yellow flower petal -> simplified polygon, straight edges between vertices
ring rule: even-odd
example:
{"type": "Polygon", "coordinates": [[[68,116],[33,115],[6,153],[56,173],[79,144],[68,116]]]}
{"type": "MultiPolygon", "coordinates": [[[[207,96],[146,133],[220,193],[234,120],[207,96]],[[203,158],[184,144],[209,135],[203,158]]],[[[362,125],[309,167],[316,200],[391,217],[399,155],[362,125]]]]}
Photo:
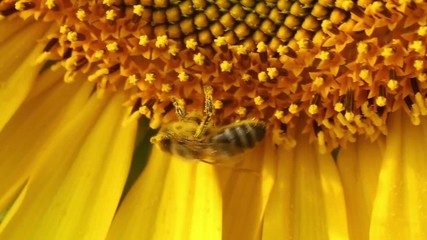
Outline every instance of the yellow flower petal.
{"type": "Polygon", "coordinates": [[[41,67],[40,65],[35,65],[35,60],[42,50],[43,45],[39,44],[34,45],[39,38],[45,34],[49,25],[42,23],[35,23],[21,30],[0,44],[0,50],[2,56],[0,59],[0,70],[1,74],[0,79],[0,108],[2,112],[0,115],[0,130],[1,130],[23,101],[28,93],[41,67]]]}
{"type": "Polygon", "coordinates": [[[348,239],[347,218],[344,194],[339,174],[334,161],[330,155],[320,155],[317,148],[312,145],[304,144],[308,140],[300,138],[296,150],[288,151],[283,148],[279,148],[279,157],[278,176],[269,202],[264,220],[263,239],[348,239]]]}
{"type": "Polygon", "coordinates": [[[340,150],[337,163],[345,192],[346,205],[348,214],[349,232],[351,239],[369,239],[369,233],[372,207],[376,192],[380,167],[382,159],[383,149],[381,144],[383,139],[378,139],[374,144],[362,138],[359,138],[357,143],[349,144],[348,148],[340,150]]]}
{"type": "Polygon", "coordinates": [[[388,133],[383,162],[382,162],[376,198],[373,206],[370,239],[427,239],[427,160],[426,162],[427,151],[426,146],[427,126],[424,120],[420,127],[413,126],[408,118],[400,112],[392,115],[389,129],[393,129],[388,133]]]}
{"type": "Polygon", "coordinates": [[[261,233],[263,215],[272,189],[275,177],[275,171],[277,160],[276,152],[271,141],[267,141],[264,145],[264,152],[262,146],[257,147],[244,153],[235,161],[240,161],[240,164],[230,167],[227,172],[227,166],[223,166],[221,170],[218,172],[222,187],[224,206],[223,215],[224,213],[223,228],[223,239],[256,239],[261,233]]]}
{"type": "Polygon", "coordinates": [[[38,78],[36,82],[35,89],[39,89],[39,96],[34,96],[30,101],[26,101],[19,109],[0,134],[0,154],[2,160],[0,162],[0,174],[1,178],[0,183],[0,211],[2,211],[9,205],[20,189],[29,177],[30,173],[36,164],[42,159],[34,157],[43,147],[61,126],[78,113],[84,105],[92,90],[92,84],[84,84],[76,83],[64,85],[62,81],[62,75],[64,71],[51,72],[47,70],[43,75],[38,78]],[[43,91],[41,85],[44,85],[46,79],[51,79],[56,80],[56,85],[47,91],[43,91]]]}
{"type": "Polygon", "coordinates": [[[187,162],[180,159],[173,158],[154,148],[148,165],[123,202],[113,222],[108,239],[183,239],[221,239],[222,223],[222,217],[221,213],[222,203],[220,191],[215,175],[215,168],[208,164],[197,162],[187,162]]]}
{"type": "Polygon", "coordinates": [[[74,116],[67,121],[59,124],[56,133],[46,140],[33,157],[34,161],[38,163],[32,170],[28,180],[23,198],[11,207],[0,228],[0,239],[104,239],[118,204],[127,175],[132,155],[135,128],[135,124],[130,124],[126,127],[121,127],[123,112],[122,104],[124,100],[123,95],[117,95],[108,103],[107,98],[100,100],[92,95],[87,104],[74,116]]]}

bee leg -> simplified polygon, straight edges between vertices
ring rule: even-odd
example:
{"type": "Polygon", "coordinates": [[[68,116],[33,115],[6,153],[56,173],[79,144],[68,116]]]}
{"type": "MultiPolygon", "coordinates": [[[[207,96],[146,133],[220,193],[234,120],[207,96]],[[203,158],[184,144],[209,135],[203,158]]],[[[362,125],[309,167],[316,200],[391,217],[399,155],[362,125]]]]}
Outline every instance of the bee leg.
{"type": "Polygon", "coordinates": [[[213,112],[213,98],[212,96],[213,92],[213,88],[210,86],[204,86],[205,101],[204,112],[205,114],[195,133],[195,137],[198,138],[202,136],[206,133],[208,126],[212,118],[213,112]]]}
{"type": "Polygon", "coordinates": [[[185,118],[186,116],[185,105],[185,101],[182,99],[174,97],[172,97],[172,102],[175,108],[177,114],[180,119],[181,120],[185,118]]]}

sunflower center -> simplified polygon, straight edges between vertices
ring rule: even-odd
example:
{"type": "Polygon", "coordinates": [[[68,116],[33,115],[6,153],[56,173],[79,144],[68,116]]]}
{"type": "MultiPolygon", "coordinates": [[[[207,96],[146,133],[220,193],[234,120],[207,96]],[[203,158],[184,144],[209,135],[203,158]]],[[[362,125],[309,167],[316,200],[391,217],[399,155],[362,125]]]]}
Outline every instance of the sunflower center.
{"type": "Polygon", "coordinates": [[[78,73],[86,74],[89,80],[97,83],[98,92],[121,89],[129,94],[127,105],[134,107],[133,116],[145,116],[151,119],[151,126],[155,127],[175,119],[171,96],[185,100],[188,111],[203,111],[203,85],[211,85],[214,89],[215,116],[220,125],[240,119],[255,118],[269,123],[273,133],[274,143],[292,146],[294,142],[292,137],[297,125],[301,126],[325,151],[354,140],[356,135],[363,134],[373,139],[387,131],[385,124],[389,113],[402,108],[409,114],[414,124],[418,124],[422,115],[427,115],[426,98],[426,84],[427,4],[421,0],[398,1],[304,0],[228,1],[188,0],[184,1],[142,0],[67,1],[53,0],[39,1],[23,0],[19,1],[1,1],[0,16],[7,17],[19,14],[23,18],[33,17],[58,23],[58,30],[45,38],[46,48],[38,61],[56,60],[67,69],[65,81],[74,81],[78,73]]]}

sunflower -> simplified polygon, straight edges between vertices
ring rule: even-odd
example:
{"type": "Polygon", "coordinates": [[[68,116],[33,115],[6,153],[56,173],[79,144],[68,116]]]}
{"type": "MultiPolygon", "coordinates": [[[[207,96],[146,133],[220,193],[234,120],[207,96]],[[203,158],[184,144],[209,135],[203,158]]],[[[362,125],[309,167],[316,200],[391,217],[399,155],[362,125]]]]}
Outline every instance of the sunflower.
{"type": "Polygon", "coordinates": [[[422,0],[318,0],[215,1],[199,0],[99,0],[95,1],[35,0],[2,0],[0,4],[0,112],[0,239],[323,239],[427,239],[427,127],[425,117],[427,113],[427,3],[422,0]],[[178,100],[188,112],[203,114],[206,85],[212,88],[213,121],[218,126],[225,126],[244,119],[252,119],[267,124],[268,130],[262,142],[240,154],[212,164],[169,154],[150,144],[150,139],[157,129],[179,119],[174,108],[178,100]]]}

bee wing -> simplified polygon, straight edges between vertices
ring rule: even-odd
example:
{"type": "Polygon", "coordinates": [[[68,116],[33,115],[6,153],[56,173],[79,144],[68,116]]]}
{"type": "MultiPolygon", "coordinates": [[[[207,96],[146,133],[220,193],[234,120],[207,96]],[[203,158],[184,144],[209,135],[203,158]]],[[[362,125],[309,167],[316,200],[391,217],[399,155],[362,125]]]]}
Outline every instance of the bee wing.
{"type": "Polygon", "coordinates": [[[197,159],[209,163],[214,163],[226,160],[232,156],[243,151],[241,148],[237,148],[231,144],[223,143],[218,143],[204,142],[196,141],[185,139],[181,139],[180,143],[186,146],[186,150],[190,151],[192,156],[197,156],[197,159]]]}

